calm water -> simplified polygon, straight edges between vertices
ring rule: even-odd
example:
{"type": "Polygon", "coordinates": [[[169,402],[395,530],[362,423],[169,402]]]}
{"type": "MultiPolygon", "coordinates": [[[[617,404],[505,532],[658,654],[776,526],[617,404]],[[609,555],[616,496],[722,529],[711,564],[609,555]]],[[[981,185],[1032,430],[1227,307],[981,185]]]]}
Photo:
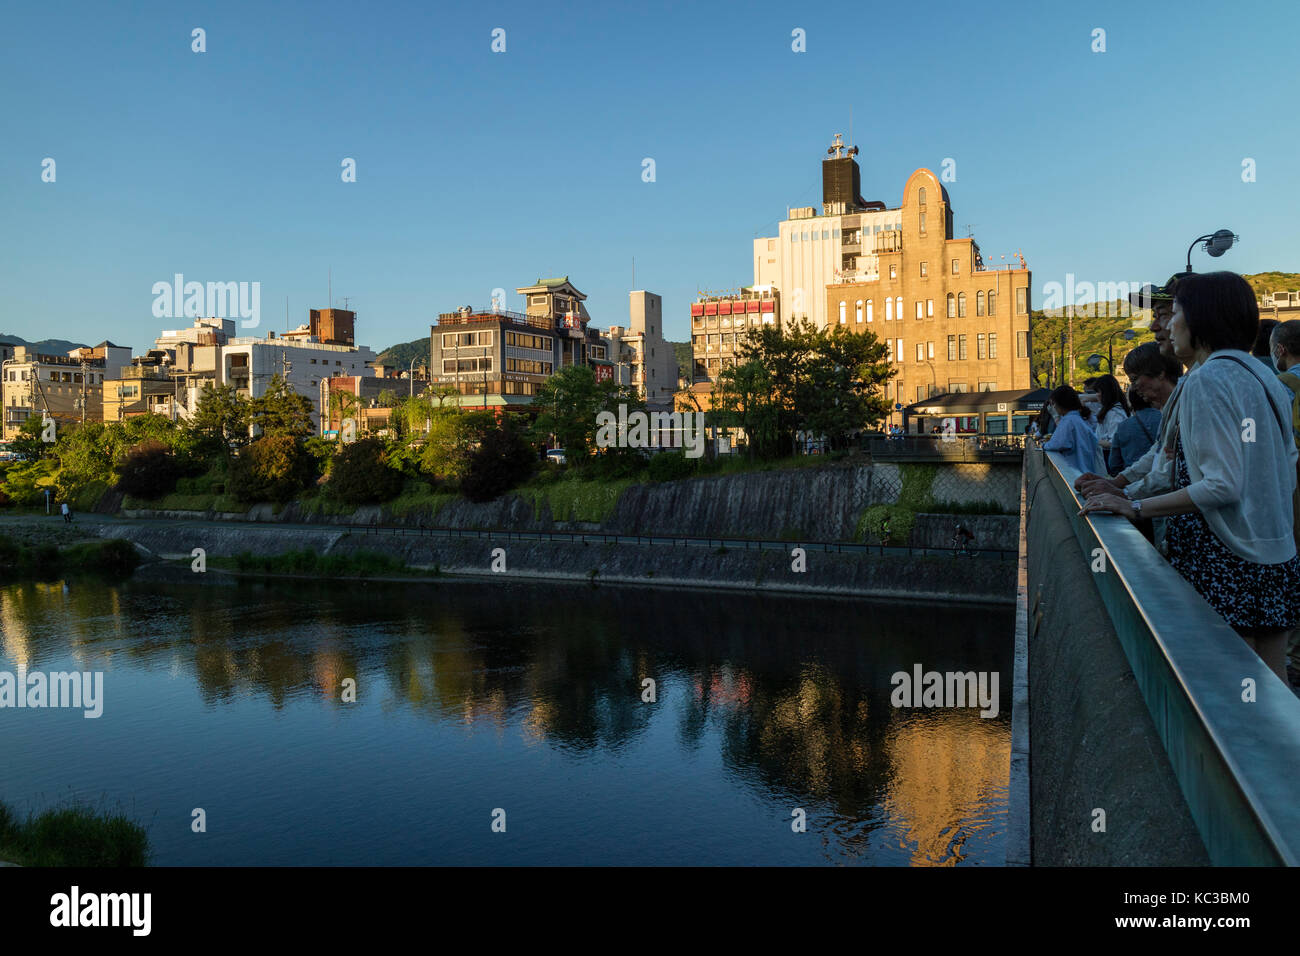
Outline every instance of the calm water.
{"type": "Polygon", "coordinates": [[[81,581],[0,588],[0,671],[103,670],[104,716],[88,721],[77,710],[0,710],[0,798],[23,812],[73,798],[124,809],[147,826],[158,864],[1000,864],[1004,852],[1010,736],[1011,612],[687,592],[487,582],[422,585],[234,581],[220,576],[156,570],[119,585],[81,581]],[[894,709],[889,675],[919,662],[929,670],[1000,671],[1000,714],[985,720],[974,710],[894,709]],[[356,678],[358,702],[341,702],[341,681],[356,678]],[[207,833],[191,833],[191,810],[206,810],[207,833]],[[641,702],[644,677],[657,681],[657,703],[641,702]],[[807,833],[791,832],[791,810],[807,812],[807,833]],[[506,833],[490,831],[494,808],[506,810],[506,833]]]}

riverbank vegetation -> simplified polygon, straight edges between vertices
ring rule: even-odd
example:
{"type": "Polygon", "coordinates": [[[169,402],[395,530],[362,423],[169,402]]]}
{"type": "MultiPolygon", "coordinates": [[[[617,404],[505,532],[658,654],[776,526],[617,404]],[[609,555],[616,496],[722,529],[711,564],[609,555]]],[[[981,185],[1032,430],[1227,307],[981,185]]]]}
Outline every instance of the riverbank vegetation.
{"type": "Polygon", "coordinates": [[[122,539],[111,539],[78,543],[62,548],[52,543],[31,543],[5,535],[0,535],[0,581],[23,580],[52,580],[75,574],[96,574],[109,577],[124,577],[130,575],[140,562],[139,554],[132,543],[122,539]]]}
{"type": "Polygon", "coordinates": [[[362,409],[355,395],[337,391],[329,401],[327,438],[314,435],[311,403],[275,376],[264,395],[250,400],[228,385],[205,388],[189,421],[173,422],[159,415],[143,415],[120,422],[52,425],[30,418],[15,445],[20,461],[0,463],[0,508],[41,510],[48,490],[56,505],[69,501],[75,511],[146,510],[237,513],[268,503],[277,514],[291,505],[304,517],[348,515],[365,506],[384,506],[392,516],[432,521],[443,506],[459,497],[481,503],[514,491],[558,520],[601,521],[611,513],[620,495],[632,482],[658,482],[747,471],[818,465],[850,453],[853,435],[880,422],[890,409],[882,387],[892,375],[888,346],[871,335],[796,323],[788,328],[761,327],[749,333],[738,364],[720,371],[713,409],[698,420],[715,435],[691,428],[692,450],[625,447],[600,440],[600,419],[607,412],[622,422],[647,409],[633,388],[598,377],[590,366],[566,366],[542,383],[527,410],[501,413],[461,409],[455,389],[439,385],[405,398],[386,392],[387,420],[368,434],[357,432],[362,409]],[[726,429],[745,436],[741,454],[715,455],[713,437],[726,429]],[[815,439],[830,455],[796,455],[804,440],[815,439]],[[548,448],[563,448],[564,465],[544,459],[548,448]]]}
{"type": "Polygon", "coordinates": [[[70,805],[49,809],[22,819],[4,803],[0,803],[0,859],[23,866],[50,867],[140,867],[148,864],[150,854],[146,830],[122,813],[98,810],[81,805],[70,805]]]}

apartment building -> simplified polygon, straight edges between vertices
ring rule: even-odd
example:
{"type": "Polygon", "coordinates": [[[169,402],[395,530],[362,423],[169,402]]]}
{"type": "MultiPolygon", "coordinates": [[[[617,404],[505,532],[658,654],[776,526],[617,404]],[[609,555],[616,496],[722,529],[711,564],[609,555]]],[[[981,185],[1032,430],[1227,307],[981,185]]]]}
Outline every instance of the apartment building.
{"type": "Polygon", "coordinates": [[[1009,392],[1031,390],[1030,357],[1031,273],[1022,259],[1012,268],[988,268],[973,237],[953,237],[951,201],[946,189],[930,169],[918,169],[908,178],[898,213],[901,228],[895,229],[888,248],[877,246],[878,274],[871,278],[843,278],[826,286],[824,296],[829,323],[855,331],[869,330],[888,345],[897,374],[886,390],[895,410],[889,424],[903,423],[905,408],[942,394],[972,392],[1009,392]]]}
{"type": "Polygon", "coordinates": [[[697,301],[691,304],[692,385],[707,383],[711,388],[721,370],[736,362],[748,333],[762,326],[781,326],[781,295],[772,285],[747,287],[733,292],[702,293],[697,301]]]}
{"type": "Polygon", "coordinates": [[[616,382],[634,387],[649,409],[666,411],[672,409],[677,388],[677,363],[673,347],[663,338],[663,309],[661,296],[644,290],[629,292],[629,322],[627,326],[611,326],[605,333],[609,348],[607,358],[614,365],[616,382]]]}
{"type": "Polygon", "coordinates": [[[52,355],[37,353],[25,346],[14,346],[12,358],[4,360],[0,377],[4,385],[0,400],[3,404],[3,438],[7,441],[16,437],[24,422],[31,417],[43,418],[47,416],[62,424],[103,421],[103,390],[106,377],[117,378],[122,366],[131,363],[131,350],[106,341],[97,346],[75,349],[65,355],[52,355]]]}
{"type": "Polygon", "coordinates": [[[468,305],[454,312],[439,314],[437,325],[430,328],[431,380],[433,384],[457,388],[461,407],[487,409],[519,409],[530,405],[541,383],[567,365],[589,365],[600,380],[613,379],[615,367],[609,357],[610,343],[590,323],[584,295],[565,277],[538,280],[536,284],[515,290],[525,296],[525,313],[498,308],[476,309],[468,305]]]}

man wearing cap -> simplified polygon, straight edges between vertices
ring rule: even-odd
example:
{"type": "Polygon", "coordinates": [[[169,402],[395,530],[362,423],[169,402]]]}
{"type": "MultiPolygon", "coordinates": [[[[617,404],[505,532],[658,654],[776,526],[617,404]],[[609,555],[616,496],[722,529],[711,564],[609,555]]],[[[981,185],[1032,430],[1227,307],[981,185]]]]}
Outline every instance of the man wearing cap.
{"type": "MultiPolygon", "coordinates": [[[[1153,470],[1160,471],[1158,457],[1164,447],[1167,430],[1175,419],[1173,413],[1185,375],[1173,389],[1162,411],[1161,429],[1157,440],[1143,457],[1111,479],[1092,473],[1081,474],[1075,483],[1075,488],[1087,497],[1099,494],[1120,494],[1131,498],[1144,497],[1141,486],[1153,470]]],[[[1173,347],[1169,339],[1169,327],[1172,319],[1174,294],[1179,278],[1187,273],[1176,273],[1163,286],[1145,285],[1135,293],[1129,295],[1129,302],[1139,308],[1149,308],[1153,311],[1150,326],[1162,354],[1174,359],[1173,347]]]]}

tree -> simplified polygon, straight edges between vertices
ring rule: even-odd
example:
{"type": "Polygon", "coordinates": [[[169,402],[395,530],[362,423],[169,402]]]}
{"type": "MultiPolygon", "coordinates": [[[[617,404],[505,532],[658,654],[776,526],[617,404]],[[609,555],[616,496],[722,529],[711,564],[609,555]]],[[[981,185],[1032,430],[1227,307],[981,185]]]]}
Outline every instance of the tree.
{"type": "Polygon", "coordinates": [[[533,438],[540,442],[547,442],[553,434],[558,447],[564,447],[568,461],[579,467],[591,464],[590,457],[596,451],[597,415],[604,410],[618,415],[619,405],[626,405],[628,412],[644,410],[644,403],[633,389],[617,384],[611,379],[597,381],[593,370],[589,366],[574,365],[565,367],[538,387],[531,406],[538,412],[533,428],[533,438]]]}
{"type": "Polygon", "coordinates": [[[18,434],[12,442],[13,451],[27,461],[37,461],[53,451],[53,443],[43,441],[46,427],[43,420],[43,416],[30,416],[20,426],[18,434]]]}
{"type": "Polygon", "coordinates": [[[515,487],[530,475],[537,462],[536,453],[512,418],[508,415],[502,422],[486,431],[469,456],[466,473],[461,483],[462,492],[472,501],[479,502],[491,500],[515,487]]]}
{"type": "Polygon", "coordinates": [[[855,332],[836,327],[818,332],[814,345],[814,358],[808,365],[796,402],[803,427],[814,434],[827,436],[832,448],[843,448],[852,433],[880,422],[889,414],[890,406],[883,393],[883,385],[896,373],[889,360],[889,348],[869,331],[855,332]]]}
{"type": "Polygon", "coordinates": [[[220,386],[206,385],[201,392],[193,415],[185,427],[196,436],[218,446],[224,459],[228,460],[232,446],[245,445],[249,440],[249,402],[232,386],[226,385],[220,386]]]}
{"type": "Polygon", "coordinates": [[[779,408],[773,392],[772,377],[762,362],[753,359],[722,369],[717,378],[712,403],[712,422],[720,427],[742,429],[747,437],[749,457],[772,457],[778,453],[780,433],[779,424],[779,408]]]}
{"type": "Polygon", "coordinates": [[[279,374],[273,376],[264,394],[253,400],[250,407],[250,425],[264,437],[287,436],[304,439],[313,433],[312,416],[313,407],[311,401],[291,388],[279,374]]]}
{"type": "Polygon", "coordinates": [[[313,461],[298,440],[287,434],[263,436],[245,447],[231,464],[228,488],[239,500],[250,503],[288,501],[301,492],[313,477],[313,461]]]}
{"type": "Polygon", "coordinates": [[[352,506],[389,500],[401,492],[403,479],[399,472],[388,466],[387,453],[383,442],[377,439],[367,438],[347,444],[335,457],[325,489],[330,496],[352,506]]]}
{"type": "Polygon", "coordinates": [[[148,440],[132,448],[117,468],[117,489],[129,495],[150,500],[160,498],[173,491],[182,472],[181,467],[166,445],[156,440],[148,440]]]}

